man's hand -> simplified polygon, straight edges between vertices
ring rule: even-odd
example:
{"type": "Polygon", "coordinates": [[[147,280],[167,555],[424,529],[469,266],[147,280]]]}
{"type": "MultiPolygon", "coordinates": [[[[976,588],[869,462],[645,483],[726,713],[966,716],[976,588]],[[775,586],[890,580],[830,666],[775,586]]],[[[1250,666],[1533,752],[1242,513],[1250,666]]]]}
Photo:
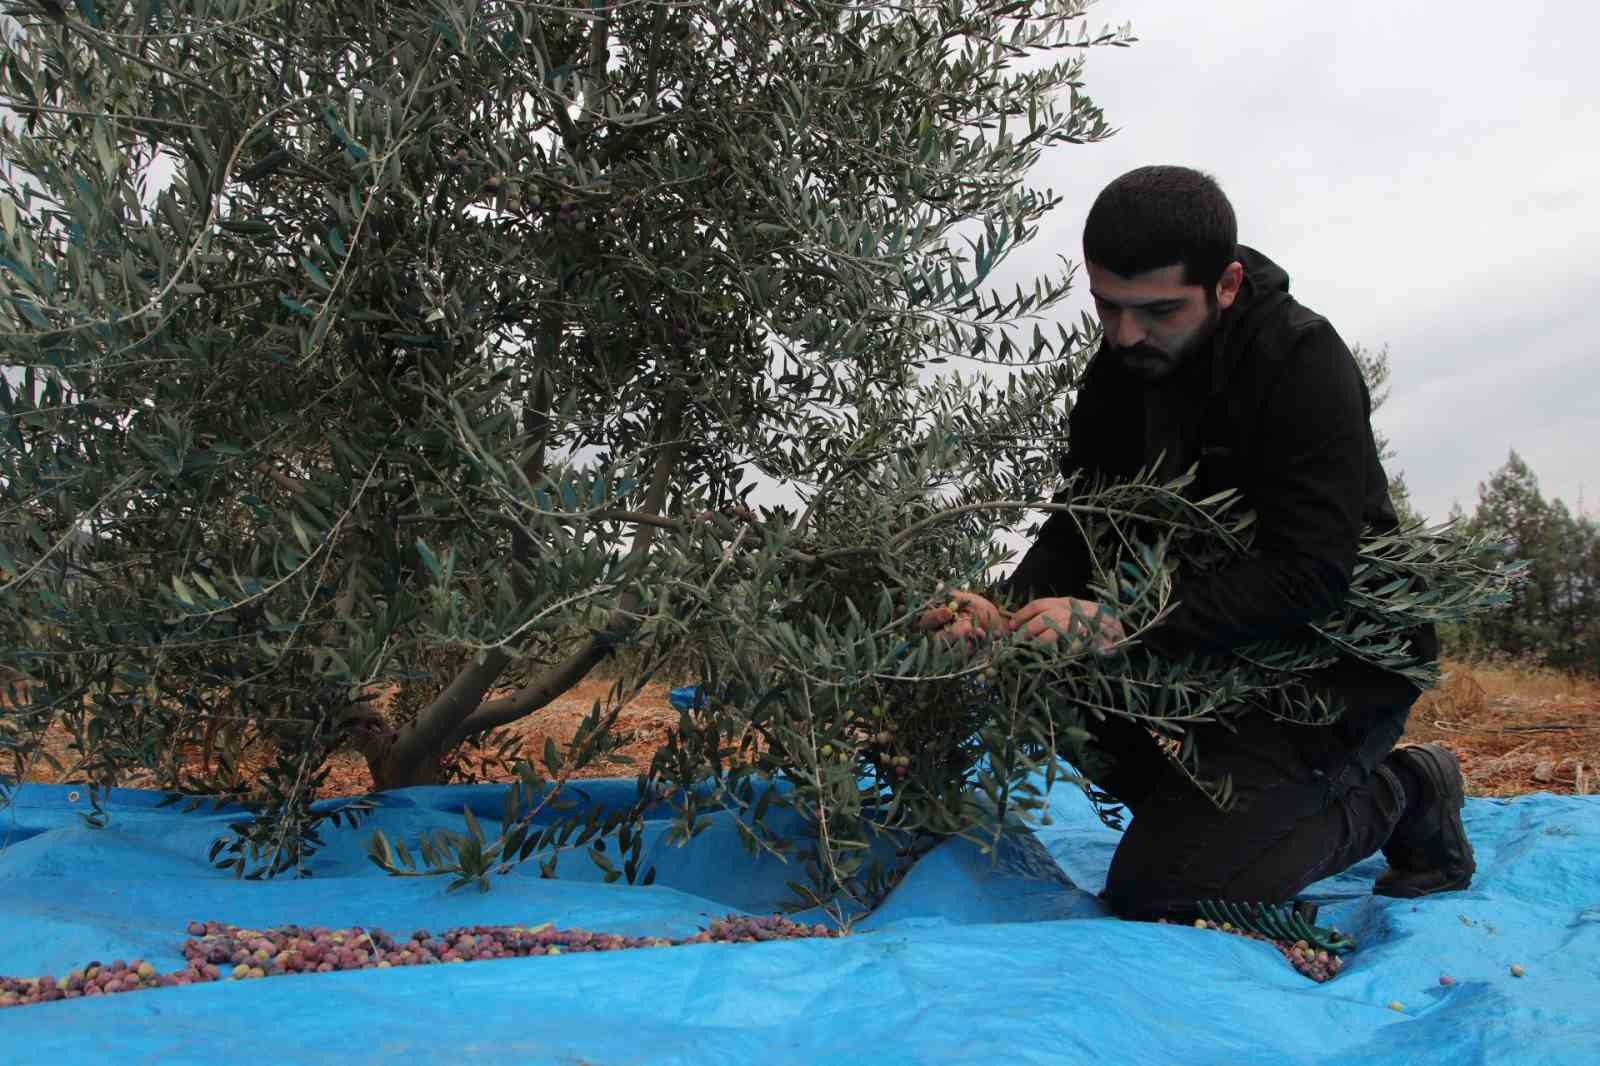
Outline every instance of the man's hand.
{"type": "Polygon", "coordinates": [[[949,604],[924,612],[916,621],[915,628],[921,632],[934,631],[938,639],[951,642],[960,640],[971,643],[1004,635],[1007,631],[1005,613],[986,598],[972,593],[957,591],[952,593],[949,604]]]}
{"type": "Polygon", "coordinates": [[[1073,651],[1090,644],[1101,654],[1109,653],[1115,644],[1127,638],[1120,622],[1096,602],[1068,597],[1050,597],[1033,600],[1010,617],[1009,630],[1020,638],[1048,645],[1065,639],[1073,651]]]}

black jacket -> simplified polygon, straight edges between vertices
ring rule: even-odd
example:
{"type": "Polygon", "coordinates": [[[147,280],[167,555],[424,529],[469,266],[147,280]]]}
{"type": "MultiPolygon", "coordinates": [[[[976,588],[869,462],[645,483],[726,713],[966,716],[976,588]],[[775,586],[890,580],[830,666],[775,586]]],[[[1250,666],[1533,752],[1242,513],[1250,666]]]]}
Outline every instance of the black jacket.
{"type": "MultiPolygon", "coordinates": [[[[1253,553],[1221,571],[1178,575],[1177,605],[1167,621],[1149,631],[1143,643],[1158,655],[1219,654],[1257,641],[1295,638],[1302,627],[1337,610],[1347,594],[1363,529],[1391,532],[1398,524],[1370,425],[1370,397],[1356,361],[1331,324],[1290,297],[1288,275],[1253,248],[1238,247],[1246,275],[1239,297],[1223,315],[1212,341],[1164,381],[1152,384],[1128,373],[1103,348],[1090,361],[1069,418],[1069,453],[1062,463],[1063,473],[1125,479],[1158,460],[1163,474],[1176,476],[1198,461],[1198,478],[1188,491],[1196,500],[1225,488],[1237,488],[1257,517],[1253,553]]],[[[1090,596],[1088,549],[1067,515],[1053,515],[1007,583],[1006,597],[1015,603],[1050,595],[1090,596]]],[[[1430,626],[1415,632],[1412,647],[1422,661],[1437,657],[1437,641],[1430,626]]]]}

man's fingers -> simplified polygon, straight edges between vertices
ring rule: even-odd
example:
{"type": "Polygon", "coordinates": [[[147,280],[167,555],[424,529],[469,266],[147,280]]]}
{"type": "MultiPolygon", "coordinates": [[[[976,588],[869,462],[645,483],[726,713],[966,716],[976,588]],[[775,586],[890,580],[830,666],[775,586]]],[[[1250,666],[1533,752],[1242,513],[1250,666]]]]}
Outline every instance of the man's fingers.
{"type": "Polygon", "coordinates": [[[1076,644],[1082,644],[1097,628],[1097,618],[1056,610],[1040,613],[1028,622],[1022,633],[1023,638],[1050,645],[1060,637],[1066,637],[1076,644]]]}
{"type": "Polygon", "coordinates": [[[932,635],[935,641],[946,644],[962,643],[970,646],[976,644],[983,635],[964,619],[959,618],[950,624],[932,631],[932,635]]]}
{"type": "Polygon", "coordinates": [[[1043,644],[1053,644],[1061,636],[1056,628],[1046,625],[1030,626],[1023,633],[1024,639],[1043,644]]]}
{"type": "Polygon", "coordinates": [[[1008,623],[1010,630],[1016,631],[1030,625],[1037,617],[1051,609],[1051,605],[1043,601],[1033,601],[1011,614],[1008,623]]]}
{"type": "Polygon", "coordinates": [[[1098,647],[1099,653],[1108,655],[1114,654],[1116,650],[1116,645],[1127,639],[1125,631],[1119,620],[1108,617],[1103,619],[1104,624],[1101,631],[1102,637],[1098,647]]]}
{"type": "Polygon", "coordinates": [[[980,624],[986,627],[994,625],[1006,619],[1007,615],[988,599],[977,594],[962,592],[954,592],[952,597],[960,614],[971,617],[980,624]]]}
{"type": "Polygon", "coordinates": [[[931,633],[940,641],[949,642],[972,639],[977,633],[969,618],[945,608],[937,608],[923,613],[914,624],[915,630],[925,633],[931,633]]]}
{"type": "Polygon", "coordinates": [[[990,639],[991,634],[1003,633],[1011,617],[984,597],[971,593],[952,590],[950,603],[928,609],[919,614],[913,623],[913,630],[924,633],[932,632],[942,641],[964,640],[970,643],[990,639]]]}
{"type": "Polygon", "coordinates": [[[1092,617],[1099,608],[1093,602],[1077,600],[1067,597],[1049,597],[1033,600],[1010,616],[1011,628],[1017,629],[1032,622],[1037,617],[1051,615],[1061,618],[1073,616],[1092,617]]]}
{"type": "Polygon", "coordinates": [[[1096,650],[1106,651],[1126,637],[1120,622],[1096,603],[1063,597],[1034,600],[1007,618],[1008,628],[1019,638],[1053,646],[1060,637],[1065,637],[1074,648],[1093,642],[1096,650]]]}
{"type": "Polygon", "coordinates": [[[1056,613],[1044,612],[1037,615],[1027,623],[1022,633],[1024,639],[1032,640],[1042,643],[1054,643],[1058,637],[1070,633],[1070,623],[1062,621],[1056,613]]]}

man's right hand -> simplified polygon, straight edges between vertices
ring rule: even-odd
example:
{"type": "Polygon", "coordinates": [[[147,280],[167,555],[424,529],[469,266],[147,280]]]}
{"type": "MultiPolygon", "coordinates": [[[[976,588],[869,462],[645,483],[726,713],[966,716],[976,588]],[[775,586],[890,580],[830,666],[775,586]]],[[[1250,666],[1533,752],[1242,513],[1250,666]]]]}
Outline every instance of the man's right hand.
{"type": "Polygon", "coordinates": [[[939,640],[948,642],[961,641],[972,643],[1001,636],[1008,632],[1007,614],[986,598],[973,593],[955,591],[947,604],[924,612],[916,621],[915,628],[922,632],[932,631],[939,640]]]}

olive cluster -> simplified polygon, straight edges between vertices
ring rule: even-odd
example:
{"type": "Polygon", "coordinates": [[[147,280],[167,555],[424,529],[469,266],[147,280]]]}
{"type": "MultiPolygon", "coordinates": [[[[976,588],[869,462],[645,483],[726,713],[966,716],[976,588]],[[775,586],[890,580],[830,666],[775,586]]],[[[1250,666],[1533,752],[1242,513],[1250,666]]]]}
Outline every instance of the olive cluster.
{"type": "Polygon", "coordinates": [[[1291,945],[1281,941],[1271,941],[1274,945],[1288,960],[1295,969],[1303,975],[1319,983],[1329,980],[1341,971],[1343,963],[1342,956],[1312,946],[1301,940],[1291,945]]]}
{"type": "Polygon", "coordinates": [[[1211,929],[1265,942],[1275,947],[1299,973],[1321,984],[1337,975],[1342,970],[1343,960],[1338,954],[1319,949],[1304,940],[1292,942],[1276,939],[1251,931],[1239,928],[1227,922],[1218,923],[1197,918],[1193,923],[1196,928],[1211,929]]]}
{"type": "Polygon", "coordinates": [[[190,922],[182,951],[188,965],[181,970],[159,975],[149,962],[118,960],[108,965],[95,961],[63,977],[0,978],[0,1008],[159,987],[172,987],[225,979],[248,979],[293,974],[450,963],[539,955],[554,955],[714,942],[741,943],[842,935],[822,925],[801,925],[781,916],[755,917],[732,915],[712,921],[706,929],[687,938],[633,937],[550,926],[472,926],[455,928],[436,934],[420,929],[401,941],[380,929],[285,926],[258,931],[215,922],[190,922]]]}
{"type": "Polygon", "coordinates": [[[96,961],[65,976],[43,975],[36,978],[18,978],[0,977],[0,1008],[88,996],[95,996],[138,989],[192,983],[193,978],[158,974],[150,963],[136,959],[131,962],[118,960],[108,965],[96,961]]]}
{"type": "Polygon", "coordinates": [[[894,728],[890,724],[868,737],[867,751],[868,757],[883,776],[902,783],[910,775],[911,757],[903,751],[897,740],[894,728]]]}

